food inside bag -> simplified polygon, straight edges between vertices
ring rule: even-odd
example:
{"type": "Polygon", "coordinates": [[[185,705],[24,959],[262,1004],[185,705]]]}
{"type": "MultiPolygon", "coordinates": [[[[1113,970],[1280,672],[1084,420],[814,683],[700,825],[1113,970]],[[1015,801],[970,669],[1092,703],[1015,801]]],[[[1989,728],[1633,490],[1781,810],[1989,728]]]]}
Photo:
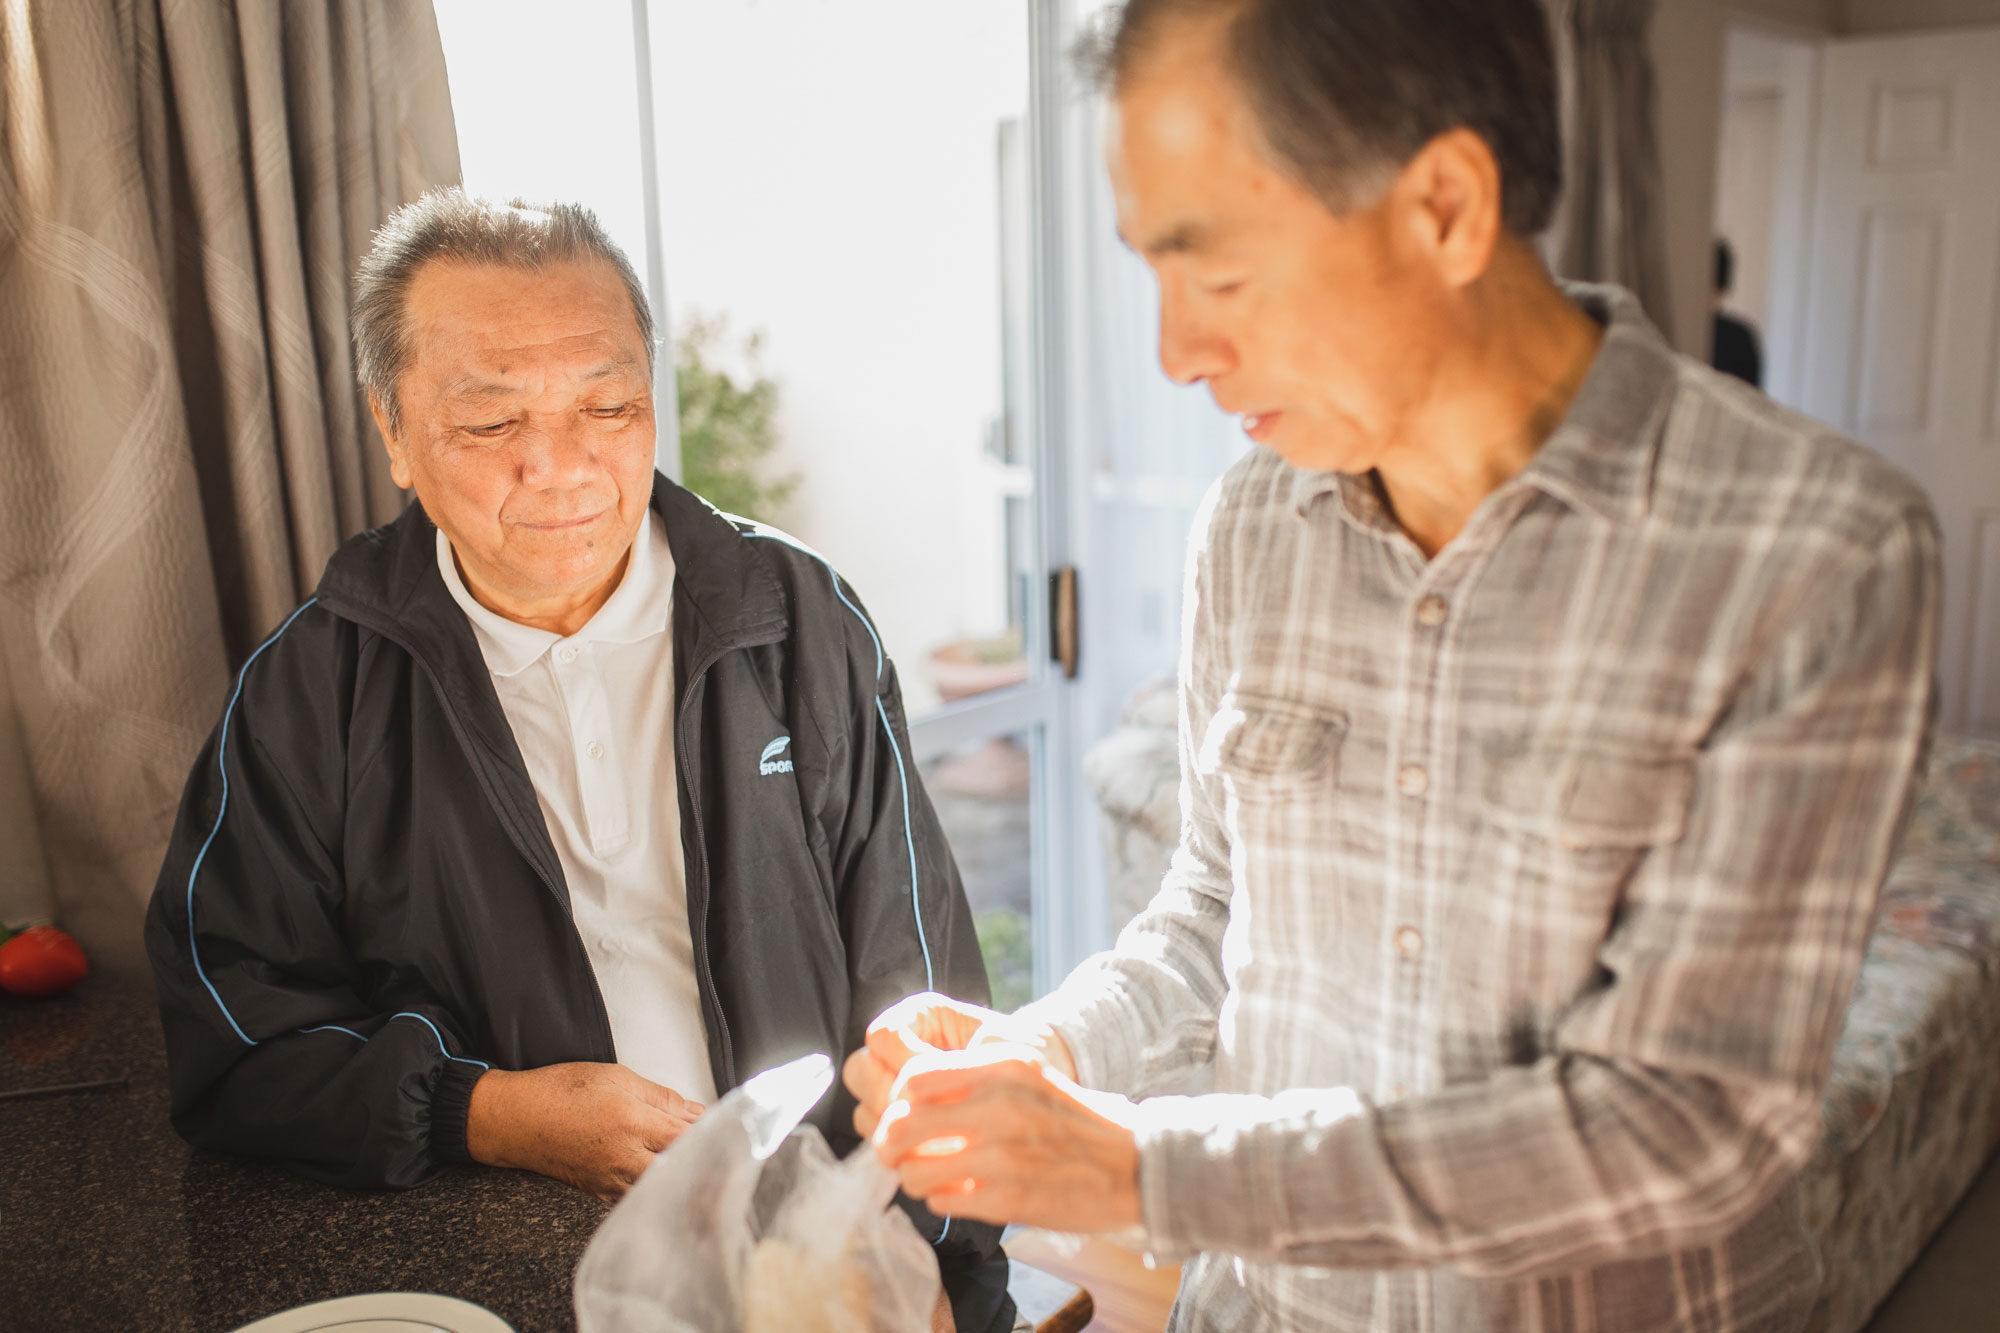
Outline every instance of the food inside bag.
{"type": "Polygon", "coordinates": [[[864,1144],[844,1161],[836,1160],[817,1129],[800,1123],[833,1083],[832,1060],[816,1054],[762,1074],[729,1093],[661,1155],[611,1212],[584,1254],[575,1282],[579,1333],[928,1333],[941,1290],[935,1256],[900,1208],[892,1207],[897,1181],[864,1144]]]}

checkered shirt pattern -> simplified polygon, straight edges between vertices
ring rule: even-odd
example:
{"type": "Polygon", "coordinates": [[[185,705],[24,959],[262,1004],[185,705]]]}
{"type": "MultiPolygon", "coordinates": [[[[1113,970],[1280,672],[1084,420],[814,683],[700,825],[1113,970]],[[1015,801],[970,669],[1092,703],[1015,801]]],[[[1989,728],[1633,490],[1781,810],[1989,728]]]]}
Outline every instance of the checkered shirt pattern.
{"type": "Polygon", "coordinates": [[[1028,1012],[1065,1035],[1086,1085],[1144,1097],[1212,1067],[1213,1093],[1144,1099],[1138,1147],[1146,1248],[1186,1264],[1173,1329],[1730,1331],[1798,1328],[1814,1300],[1818,1263],[1799,1219],[1794,1181],[1820,1133],[1819,1103],[1882,883],[1929,744],[1940,587],[1937,527],[1924,495],[1876,455],[1671,351],[1623,291],[1575,286],[1570,295],[1605,325],[1605,340],[1571,409],[1528,467],[1488,497],[1455,540],[1428,561],[1386,513],[1370,477],[1299,471],[1259,448],[1215,485],[1191,534],[1180,694],[1183,836],[1159,895],[1116,942],[1028,1012]]]}

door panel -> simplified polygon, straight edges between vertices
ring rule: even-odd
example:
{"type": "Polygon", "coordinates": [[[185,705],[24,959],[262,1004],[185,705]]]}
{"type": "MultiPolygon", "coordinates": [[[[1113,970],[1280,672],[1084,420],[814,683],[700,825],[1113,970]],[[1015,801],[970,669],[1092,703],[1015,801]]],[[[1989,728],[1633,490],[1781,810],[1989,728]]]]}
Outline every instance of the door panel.
{"type": "Polygon", "coordinates": [[[1936,373],[1932,352],[1942,305],[1939,283],[1947,217],[1941,210],[1910,211],[1893,207],[1869,210],[1864,216],[1859,337],[1854,341],[1847,378],[1858,396],[1852,417],[1864,435],[1877,438],[1925,430],[1936,373]]]}
{"type": "Polygon", "coordinates": [[[1919,480],[1937,508],[1943,530],[1946,608],[1940,671],[1944,726],[2000,734],[2000,383],[2000,154],[1992,145],[1993,126],[2000,125],[2000,28],[1830,43],[1825,53],[1817,159],[1813,242],[1806,305],[1805,409],[1872,445],[1919,480]]]}

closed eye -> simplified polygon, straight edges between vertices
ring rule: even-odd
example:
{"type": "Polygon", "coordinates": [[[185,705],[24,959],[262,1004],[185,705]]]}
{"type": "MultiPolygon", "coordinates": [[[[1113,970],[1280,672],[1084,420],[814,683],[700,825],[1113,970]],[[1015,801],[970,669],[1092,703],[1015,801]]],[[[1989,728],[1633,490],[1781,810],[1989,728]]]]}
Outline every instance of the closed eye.
{"type": "Polygon", "coordinates": [[[483,438],[489,438],[496,437],[504,433],[513,424],[513,418],[498,422],[482,425],[464,427],[465,432],[471,435],[483,438]]]}
{"type": "Polygon", "coordinates": [[[590,415],[602,419],[611,419],[625,415],[629,410],[631,404],[620,404],[615,406],[605,407],[598,407],[587,409],[590,415]]]}

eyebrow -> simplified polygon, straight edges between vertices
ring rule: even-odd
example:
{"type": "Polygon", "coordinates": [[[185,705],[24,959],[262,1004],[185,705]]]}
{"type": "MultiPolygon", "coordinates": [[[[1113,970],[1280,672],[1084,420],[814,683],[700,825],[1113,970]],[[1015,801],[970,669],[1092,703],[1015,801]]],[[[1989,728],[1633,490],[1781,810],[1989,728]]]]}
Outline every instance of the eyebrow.
{"type": "Polygon", "coordinates": [[[1135,246],[1120,230],[1120,238],[1127,246],[1151,257],[1161,257],[1188,253],[1207,247],[1212,239],[1211,227],[1196,221],[1183,221],[1141,246],[1135,246]]]}
{"type": "MultiPolygon", "coordinates": [[[[466,376],[446,387],[443,397],[455,400],[481,400],[500,397],[518,390],[519,385],[502,381],[482,379],[475,376],[466,376]]],[[[601,363],[579,377],[585,382],[593,382],[614,377],[637,369],[639,363],[631,357],[619,357],[601,363]]]]}

